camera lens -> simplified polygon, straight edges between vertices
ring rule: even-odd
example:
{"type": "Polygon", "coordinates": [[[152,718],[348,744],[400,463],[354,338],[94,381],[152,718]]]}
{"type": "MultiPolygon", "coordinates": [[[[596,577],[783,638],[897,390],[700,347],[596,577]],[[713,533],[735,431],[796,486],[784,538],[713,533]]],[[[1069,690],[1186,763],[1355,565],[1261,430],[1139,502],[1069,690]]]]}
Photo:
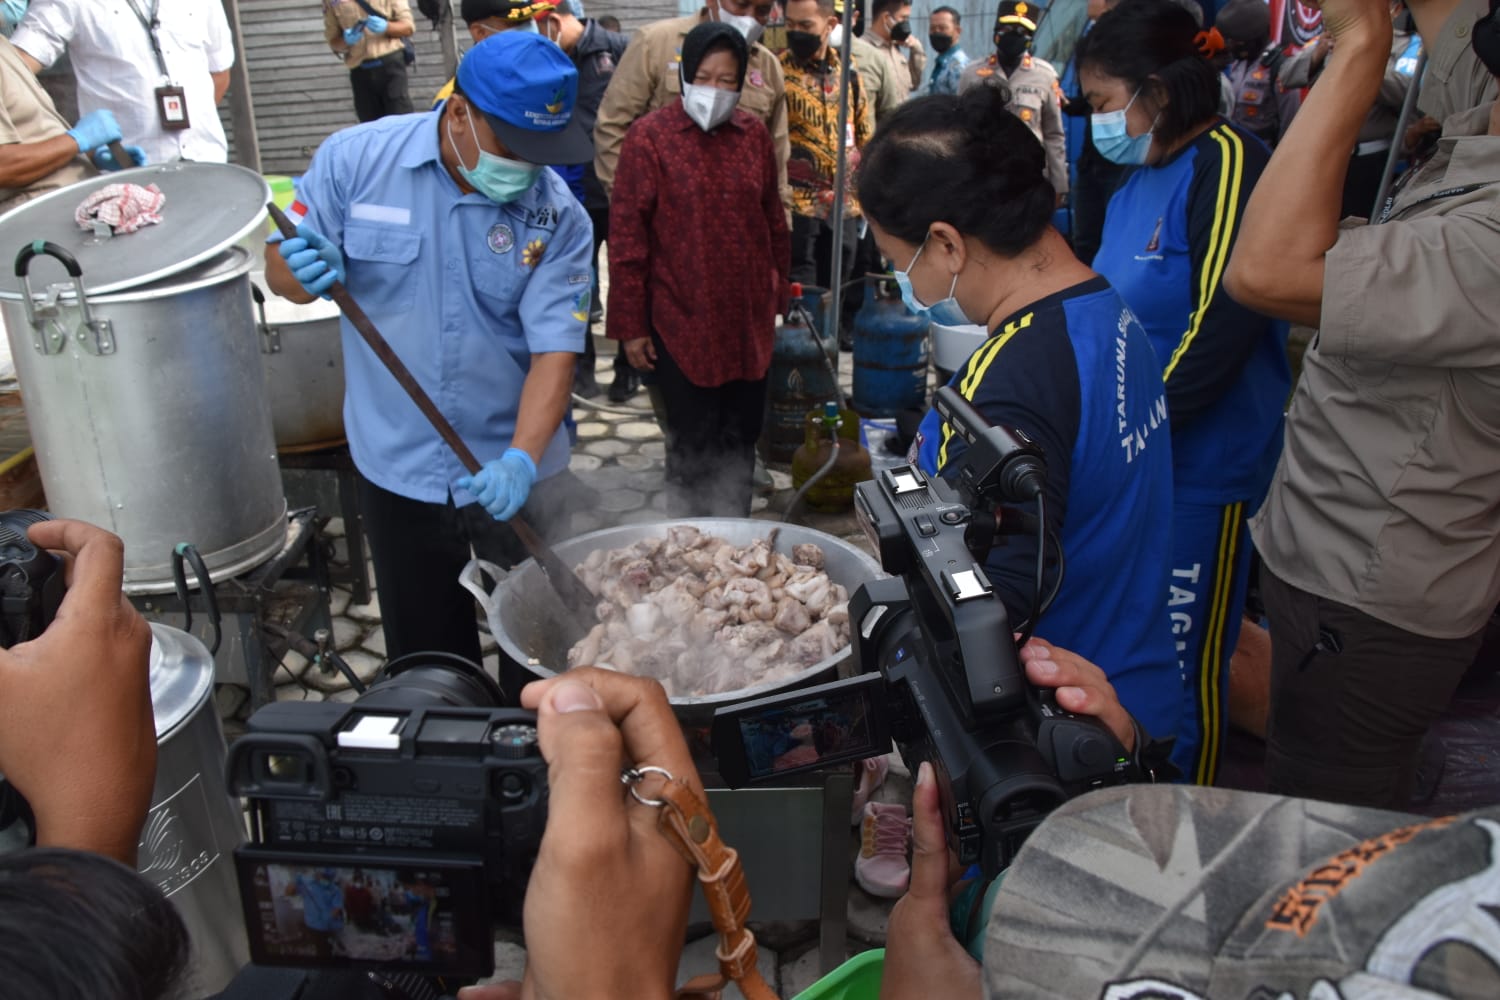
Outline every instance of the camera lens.
{"type": "Polygon", "coordinates": [[[409,709],[437,705],[460,708],[485,708],[504,707],[506,698],[498,683],[473,662],[455,654],[434,651],[413,653],[394,659],[386,665],[382,678],[358,699],[358,705],[369,708],[409,709]]]}

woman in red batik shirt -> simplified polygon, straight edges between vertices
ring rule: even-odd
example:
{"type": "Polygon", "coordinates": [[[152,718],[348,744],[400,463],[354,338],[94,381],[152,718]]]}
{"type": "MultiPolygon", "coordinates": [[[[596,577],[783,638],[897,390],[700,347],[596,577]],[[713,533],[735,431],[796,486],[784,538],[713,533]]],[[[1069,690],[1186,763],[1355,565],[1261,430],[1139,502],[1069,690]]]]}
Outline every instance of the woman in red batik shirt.
{"type": "Polygon", "coordinates": [[[610,217],[608,337],[621,342],[632,366],[653,374],[665,405],[669,513],[673,516],[745,516],[750,512],[755,443],[762,429],[776,313],[789,294],[790,236],[778,185],[777,161],[769,132],[757,118],[736,108],[747,71],[748,51],[744,37],[730,25],[710,21],[696,27],[684,38],[680,59],[682,98],[637,120],[627,132],[619,158],[610,217]]]}

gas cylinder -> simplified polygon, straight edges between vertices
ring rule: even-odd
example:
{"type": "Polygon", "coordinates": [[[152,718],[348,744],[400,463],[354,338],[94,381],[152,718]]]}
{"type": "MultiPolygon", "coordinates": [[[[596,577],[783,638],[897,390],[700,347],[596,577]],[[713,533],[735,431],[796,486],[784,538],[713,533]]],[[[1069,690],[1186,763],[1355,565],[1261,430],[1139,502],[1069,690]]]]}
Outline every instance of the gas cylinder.
{"type": "Polygon", "coordinates": [[[799,489],[828,463],[832,447],[832,437],[836,433],[839,439],[839,454],[833,466],[807,490],[804,499],[809,508],[824,513],[836,513],[852,508],[855,484],[871,478],[871,457],[860,441],[860,421],[858,413],[848,409],[840,411],[835,402],[805,413],[804,441],[791,458],[793,486],[799,489]]]}
{"type": "Polygon", "coordinates": [[[768,377],[769,413],[762,439],[769,462],[788,462],[804,438],[804,420],[809,409],[838,398],[836,379],[837,339],[818,336],[814,319],[805,307],[802,287],[794,284],[788,313],[777,327],[768,377]]]}
{"type": "Polygon", "coordinates": [[[864,301],[854,321],[853,382],[853,407],[863,415],[871,417],[890,417],[902,410],[923,409],[926,403],[927,375],[930,352],[928,336],[929,321],[926,316],[913,314],[902,302],[899,287],[890,274],[866,275],[864,301]]]}
{"type": "MultiPolygon", "coordinates": [[[[814,327],[822,340],[828,343],[828,318],[832,305],[832,295],[829,290],[820,286],[800,285],[801,295],[797,296],[813,321],[814,327]]],[[[836,361],[837,343],[832,340],[834,354],[829,356],[836,361]]]]}

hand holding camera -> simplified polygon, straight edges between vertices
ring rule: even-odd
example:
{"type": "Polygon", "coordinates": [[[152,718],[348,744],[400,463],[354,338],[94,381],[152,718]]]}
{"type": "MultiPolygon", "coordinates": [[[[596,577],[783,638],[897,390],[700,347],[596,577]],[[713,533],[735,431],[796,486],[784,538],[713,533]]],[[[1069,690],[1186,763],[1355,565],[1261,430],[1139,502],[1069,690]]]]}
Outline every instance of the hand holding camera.
{"type": "MultiPolygon", "coordinates": [[[[52,621],[41,634],[0,651],[0,772],[29,803],[35,818],[37,845],[94,851],[134,865],[140,828],[150,801],[155,774],[157,744],[148,675],[151,630],[122,594],[123,544],[108,531],[77,521],[48,520],[31,525],[26,536],[39,549],[59,551],[68,587],[52,621]]],[[[45,580],[32,580],[33,587],[45,592],[45,580]]]]}
{"type": "MultiPolygon", "coordinates": [[[[577,668],[560,677],[530,684],[522,691],[522,706],[537,709],[539,737],[551,788],[549,820],[526,897],[524,921],[528,946],[528,994],[538,999],[616,995],[672,997],[692,893],[692,870],[658,828],[658,810],[635,802],[620,781],[621,762],[663,768],[702,795],[703,787],[662,687],[653,681],[596,668],[577,668]]],[[[639,791],[650,798],[649,783],[639,791]]]]}

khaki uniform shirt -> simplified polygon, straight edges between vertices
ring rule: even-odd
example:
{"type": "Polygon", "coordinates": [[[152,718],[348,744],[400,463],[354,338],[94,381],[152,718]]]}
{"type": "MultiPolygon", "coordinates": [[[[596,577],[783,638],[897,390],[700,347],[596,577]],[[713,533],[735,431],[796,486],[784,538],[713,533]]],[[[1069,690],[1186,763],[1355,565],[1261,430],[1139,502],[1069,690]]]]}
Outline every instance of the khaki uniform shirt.
{"type": "Polygon", "coordinates": [[[892,71],[889,62],[880,51],[876,49],[861,37],[855,36],[851,41],[850,53],[854,67],[861,77],[867,98],[872,104],[877,125],[901,104],[908,95],[897,80],[898,74],[892,71]]]}
{"type": "Polygon", "coordinates": [[[922,74],[926,64],[925,50],[915,36],[908,38],[906,45],[898,45],[877,35],[872,31],[867,31],[862,38],[878,51],[886,61],[896,82],[903,100],[922,85],[922,74]]]}
{"type": "Polygon", "coordinates": [[[1443,639],[1467,638],[1483,627],[1500,600],[1500,353],[1495,292],[1500,286],[1500,136],[1487,136],[1488,105],[1449,119],[1435,153],[1398,191],[1383,223],[1345,229],[1327,256],[1320,332],[1306,353],[1303,372],[1288,413],[1285,447],[1266,501],[1251,526],[1266,565],[1289,584],[1420,635],[1443,639]]]}
{"type": "MultiPolygon", "coordinates": [[[[52,100],[25,65],[8,39],[0,38],[0,144],[32,143],[54,138],[67,132],[70,125],[56,110],[52,100]]],[[[81,154],[67,164],[50,174],[22,188],[0,187],[0,211],[4,211],[40,195],[94,176],[97,172],[88,159],[81,154]]]]}
{"type": "Polygon", "coordinates": [[[1440,122],[1497,98],[1496,80],[1473,53],[1470,36],[1475,22],[1489,11],[1489,0],[1463,0],[1444,24],[1437,39],[1423,39],[1429,58],[1417,102],[1421,111],[1440,122]]]}
{"type": "MultiPolygon", "coordinates": [[[[612,192],[616,167],[626,131],[636,119],[681,97],[680,60],[682,40],[690,30],[706,18],[701,14],[657,22],[640,29],[633,37],[611,79],[600,106],[594,132],[596,173],[607,195],[612,192]]],[[[784,205],[791,206],[786,177],[786,166],[789,154],[787,110],[781,64],[770,51],[758,43],[752,47],[739,107],[760,119],[771,133],[778,164],[778,180],[784,205]]]]}
{"type": "Polygon", "coordinates": [[[1059,195],[1069,191],[1069,177],[1066,155],[1066,138],[1063,126],[1060,89],[1057,72],[1050,63],[1026,53],[1013,73],[1008,78],[994,53],[985,59],[972,62],[964,68],[959,84],[960,94],[979,84],[994,84],[1008,86],[1010,93],[1010,109],[1046,147],[1048,180],[1059,195]]]}
{"type": "MultiPolygon", "coordinates": [[[[347,68],[353,69],[368,61],[377,60],[402,50],[404,46],[403,40],[386,35],[376,36],[366,31],[354,45],[346,47],[342,31],[368,18],[367,12],[354,0],[330,0],[324,4],[325,37],[331,49],[342,57],[347,68]]],[[[368,5],[391,22],[403,21],[409,24],[414,22],[408,0],[367,0],[368,5]]]]}

